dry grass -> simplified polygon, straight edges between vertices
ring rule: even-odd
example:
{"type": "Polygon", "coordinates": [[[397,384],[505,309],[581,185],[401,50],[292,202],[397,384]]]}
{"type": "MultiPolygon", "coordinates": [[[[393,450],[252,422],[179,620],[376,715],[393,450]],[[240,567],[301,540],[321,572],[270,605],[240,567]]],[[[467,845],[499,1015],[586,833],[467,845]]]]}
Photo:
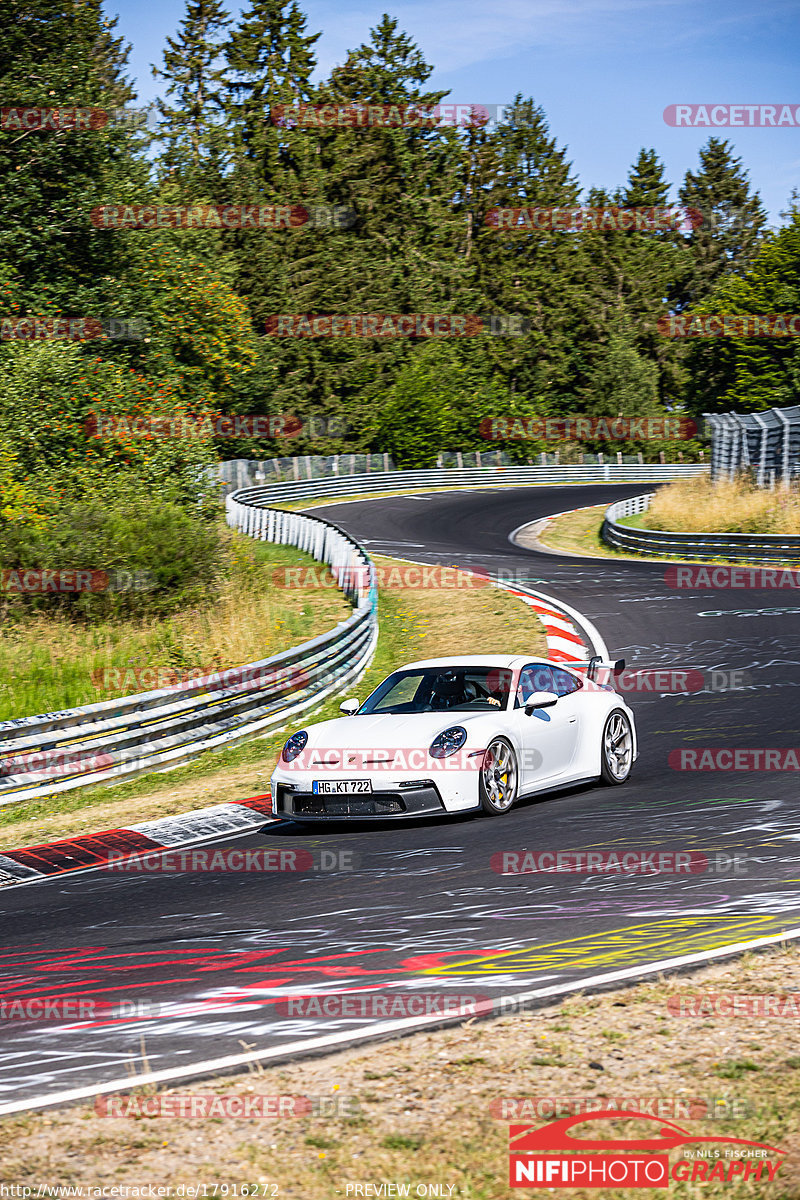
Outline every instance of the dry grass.
{"type": "MultiPolygon", "coordinates": [[[[583,508],[555,517],[538,532],[537,539],[542,545],[553,550],[564,551],[574,554],[617,559],[638,557],[616,551],[603,542],[600,536],[604,516],[609,504],[604,504],[583,508]]],[[[524,534],[519,540],[523,545],[527,544],[524,534]]]]}
{"type": "Polygon", "coordinates": [[[312,558],[293,548],[255,542],[238,534],[229,535],[229,568],[212,603],[159,620],[105,622],[91,626],[73,623],[64,616],[38,615],[0,629],[0,720],[67,708],[168,685],[192,673],[201,675],[268,657],[328,630],[350,614],[350,605],[335,587],[290,589],[276,585],[283,568],[304,564],[319,571],[312,558]]]}
{"type": "Polygon", "coordinates": [[[731,482],[723,480],[712,484],[707,476],[673,482],[658,490],[649,510],[643,515],[642,524],[646,528],[679,532],[706,532],[799,535],[800,531],[800,490],[796,486],[790,490],[778,488],[774,491],[756,487],[749,478],[740,477],[731,482]]]}
{"type": "MultiPolygon", "coordinates": [[[[419,1185],[446,1185],[441,1194],[459,1200],[504,1200],[508,1195],[508,1125],[490,1116],[490,1101],[502,1097],[607,1097],[674,1100],[725,1098],[736,1119],[675,1118],[695,1137],[729,1136],[765,1142],[789,1151],[775,1181],[670,1183],[672,1200],[737,1200],[742,1197],[796,1200],[800,1193],[800,1032],[797,1020],[738,1017],[681,1018],[668,1015],[667,998],[672,994],[704,992],[785,993],[800,988],[800,959],[792,946],[595,997],[575,995],[547,1008],[295,1063],[222,1079],[174,1086],[171,1092],[316,1096],[349,1101],[351,1113],[281,1120],[133,1118],[100,1119],[90,1105],[0,1120],[0,1181],[8,1184],[174,1186],[200,1181],[208,1186],[207,1195],[234,1195],[233,1185],[251,1185],[251,1195],[308,1200],[332,1200],[350,1195],[396,1195],[385,1184],[410,1184],[410,1196],[424,1194],[419,1185]]],[[[573,1200],[625,1200],[630,1191],[575,1188],[566,1193],[573,1200]]],[[[636,1129],[606,1126],[596,1136],[633,1136],[636,1129]]],[[[528,1187],[520,1194],[540,1200],[553,1192],[528,1187]]]]}
{"type": "MultiPolygon", "coordinates": [[[[546,653],[546,639],[543,627],[532,609],[502,590],[480,583],[474,587],[475,577],[465,573],[445,572],[434,574],[435,581],[454,586],[414,587],[420,572],[414,565],[381,556],[372,556],[386,586],[380,591],[387,605],[381,616],[381,621],[395,624],[406,662],[432,657],[477,653],[498,654],[529,654],[533,657],[546,653]],[[410,580],[411,586],[405,586],[403,580],[410,580]]],[[[395,661],[388,670],[400,665],[395,661]]]]}
{"type": "MultiPolygon", "coordinates": [[[[151,774],[112,787],[96,786],[0,807],[0,848],[7,849],[66,837],[83,832],[119,827],[212,804],[242,799],[250,795],[263,794],[287,733],[283,730],[234,748],[203,755],[196,761],[162,774],[151,774]]],[[[534,610],[507,593],[491,587],[442,589],[391,586],[381,589],[379,611],[380,635],[374,660],[356,690],[362,700],[390,672],[407,662],[423,658],[476,652],[545,654],[545,632],[534,610]]],[[[374,560],[387,584],[401,577],[406,564],[376,555],[374,560]]],[[[338,715],[339,698],[327,701],[306,720],[321,720],[338,715]]],[[[329,589],[323,589],[317,596],[331,596],[329,589]]],[[[335,623],[330,616],[325,629],[335,623]]]]}

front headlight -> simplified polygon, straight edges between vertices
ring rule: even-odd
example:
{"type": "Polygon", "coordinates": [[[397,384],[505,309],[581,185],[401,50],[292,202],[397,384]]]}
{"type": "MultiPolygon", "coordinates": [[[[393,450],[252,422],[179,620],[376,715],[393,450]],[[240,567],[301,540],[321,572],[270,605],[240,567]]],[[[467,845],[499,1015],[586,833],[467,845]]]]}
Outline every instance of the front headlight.
{"type": "Polygon", "coordinates": [[[283,748],[281,755],[282,761],[289,763],[298,757],[306,746],[309,737],[305,731],[299,731],[291,736],[286,742],[283,748]]]}
{"type": "Polygon", "coordinates": [[[463,727],[455,726],[444,731],[437,736],[432,743],[429,750],[430,755],[435,758],[447,758],[459,750],[465,743],[468,734],[463,727]]]}

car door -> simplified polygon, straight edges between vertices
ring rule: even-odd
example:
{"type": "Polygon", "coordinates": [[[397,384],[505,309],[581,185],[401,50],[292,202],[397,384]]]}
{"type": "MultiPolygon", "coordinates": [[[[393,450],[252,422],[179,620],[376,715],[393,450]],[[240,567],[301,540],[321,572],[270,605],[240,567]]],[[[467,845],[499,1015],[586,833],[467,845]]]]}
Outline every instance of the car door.
{"type": "Polygon", "coordinates": [[[575,696],[582,684],[567,671],[542,663],[526,664],[520,673],[514,709],[515,722],[523,752],[520,768],[520,791],[535,790],[538,785],[568,774],[577,753],[580,731],[580,705],[575,696]],[[546,709],[537,709],[529,716],[524,712],[525,699],[536,691],[554,692],[559,697],[558,704],[546,709]]]}

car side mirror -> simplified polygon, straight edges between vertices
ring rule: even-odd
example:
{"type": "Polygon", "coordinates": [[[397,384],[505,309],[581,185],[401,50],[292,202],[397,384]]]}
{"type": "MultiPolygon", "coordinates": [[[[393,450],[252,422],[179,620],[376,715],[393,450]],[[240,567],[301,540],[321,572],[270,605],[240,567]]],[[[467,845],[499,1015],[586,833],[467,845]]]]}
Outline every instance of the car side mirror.
{"type": "Polygon", "coordinates": [[[541,708],[548,708],[554,706],[559,699],[558,695],[552,692],[543,691],[539,691],[531,694],[525,703],[524,707],[527,715],[532,715],[535,710],[541,708]]]}
{"type": "Polygon", "coordinates": [[[360,701],[355,698],[348,698],[340,704],[340,711],[348,716],[354,715],[358,710],[360,706],[360,701]]]}

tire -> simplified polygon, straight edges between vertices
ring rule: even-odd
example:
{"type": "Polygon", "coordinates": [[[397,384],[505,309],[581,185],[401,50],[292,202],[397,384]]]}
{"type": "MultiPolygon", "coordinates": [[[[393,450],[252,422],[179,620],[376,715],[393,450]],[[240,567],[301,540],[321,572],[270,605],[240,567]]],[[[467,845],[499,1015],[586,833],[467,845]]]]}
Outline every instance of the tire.
{"type": "Polygon", "coordinates": [[[604,726],[600,750],[601,756],[601,781],[608,786],[619,786],[625,783],[630,776],[633,763],[633,752],[634,744],[632,727],[630,719],[622,709],[614,709],[607,717],[604,726]]]}
{"type": "Polygon", "coordinates": [[[517,799],[519,779],[516,755],[510,744],[503,738],[497,737],[492,740],[486,750],[480,771],[479,786],[480,805],[483,812],[489,815],[501,815],[509,811],[517,799]]]}

